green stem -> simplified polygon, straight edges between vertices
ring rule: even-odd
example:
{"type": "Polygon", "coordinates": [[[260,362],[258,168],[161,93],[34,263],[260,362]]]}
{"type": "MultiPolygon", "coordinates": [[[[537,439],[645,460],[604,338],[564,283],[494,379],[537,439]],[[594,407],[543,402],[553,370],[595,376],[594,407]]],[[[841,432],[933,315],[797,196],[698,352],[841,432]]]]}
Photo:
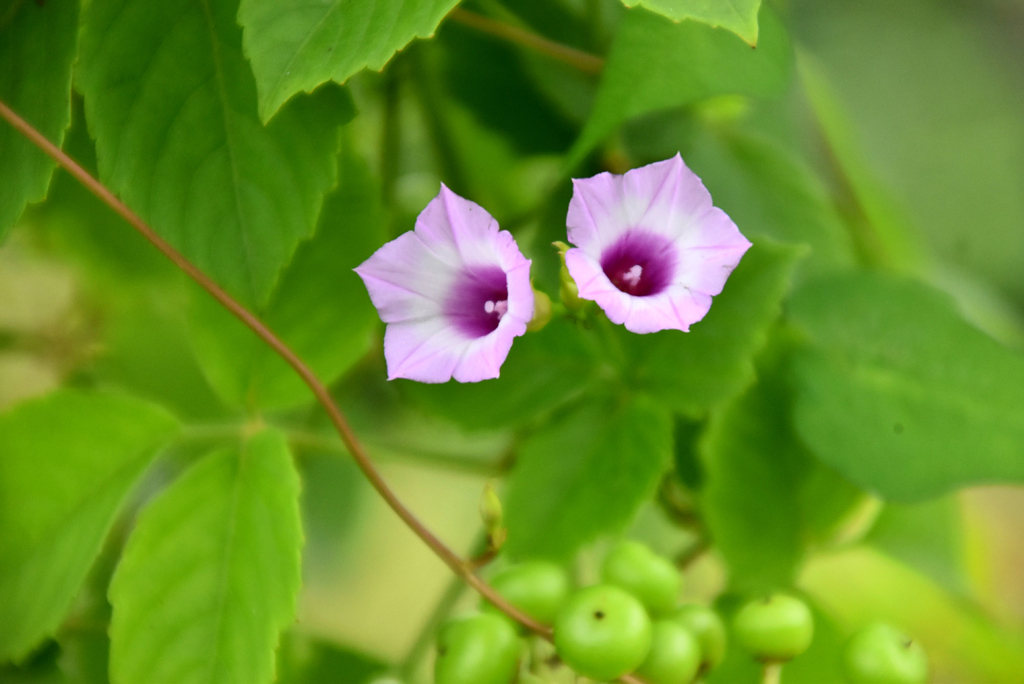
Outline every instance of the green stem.
{"type": "MultiPolygon", "coordinates": [[[[412,681],[419,667],[434,641],[437,631],[447,618],[465,591],[465,584],[457,577],[453,577],[444,591],[398,669],[400,680],[407,682],[412,681]]],[[[486,535],[480,535],[473,545],[470,557],[482,552],[486,546],[486,535]]]]}
{"type": "Polygon", "coordinates": [[[701,557],[710,547],[710,541],[705,537],[701,535],[692,545],[688,547],[675,558],[675,564],[680,570],[684,570],[701,557]]]}
{"type": "Polygon", "coordinates": [[[783,664],[780,662],[766,662],[763,666],[763,684],[781,684],[781,674],[783,664]]]}
{"type": "MultiPolygon", "coordinates": [[[[443,453],[420,448],[402,446],[398,447],[364,438],[363,442],[376,458],[382,461],[399,461],[488,477],[502,476],[508,469],[506,453],[492,460],[453,456],[443,453]]],[[[197,443],[234,441],[253,431],[253,424],[244,422],[188,424],[180,434],[179,441],[187,443],[197,443]]],[[[288,442],[294,447],[300,449],[314,449],[341,455],[349,455],[349,451],[340,439],[334,435],[299,430],[279,425],[270,425],[284,432],[288,442]]]]}

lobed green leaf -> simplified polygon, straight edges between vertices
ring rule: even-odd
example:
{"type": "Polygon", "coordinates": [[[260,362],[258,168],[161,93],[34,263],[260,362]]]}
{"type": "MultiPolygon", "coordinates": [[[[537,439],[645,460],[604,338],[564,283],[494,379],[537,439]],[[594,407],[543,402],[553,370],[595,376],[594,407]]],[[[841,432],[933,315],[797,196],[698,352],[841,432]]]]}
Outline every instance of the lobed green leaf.
{"type": "Polygon", "coordinates": [[[934,580],[954,595],[968,595],[966,526],[961,498],[953,494],[928,501],[911,504],[890,503],[885,506],[874,523],[865,541],[934,580]]]}
{"type": "Polygon", "coordinates": [[[593,400],[578,407],[562,419],[539,431],[521,445],[516,466],[510,479],[506,503],[506,520],[509,533],[506,550],[514,557],[548,557],[560,560],[568,559],[579,547],[603,534],[621,531],[630,521],[644,501],[650,498],[670,462],[672,449],[672,424],[669,412],[645,396],[634,396],[618,407],[611,401],[593,400]]]}
{"type": "MultiPolygon", "coordinates": [[[[79,3],[70,1],[39,3],[22,0],[0,0],[0,99],[52,142],[60,146],[71,119],[71,86],[72,68],[77,52],[79,3]]],[[[27,204],[45,199],[55,163],[11,126],[3,122],[0,126],[0,239],[18,219],[27,204]]]]}
{"type": "Polygon", "coordinates": [[[232,0],[172,0],[156,3],[140,0],[95,0],[84,11],[77,85],[84,94],[88,125],[95,139],[101,179],[182,253],[250,307],[265,304],[282,268],[289,262],[299,241],[312,235],[325,193],[334,185],[340,126],[353,116],[352,100],[335,87],[293,102],[270,126],[264,127],[257,116],[255,82],[241,51],[241,32],[236,23],[237,3],[232,0]]]}
{"type": "Polygon", "coordinates": [[[758,10],[762,0],[622,0],[627,7],[642,6],[677,22],[690,19],[716,27],[722,27],[735,33],[752,46],[756,46],[758,39],[758,10]]]}
{"type": "Polygon", "coordinates": [[[712,407],[738,393],[754,379],[753,358],[763,343],[769,328],[779,316],[781,302],[788,290],[792,272],[804,250],[799,247],[774,244],[766,240],[759,240],[744,256],[720,295],[716,296],[709,312],[703,320],[693,325],[690,332],[665,331],[649,335],[635,335],[624,332],[620,335],[632,363],[632,383],[649,393],[674,410],[691,415],[703,415],[712,407]]]}
{"type": "Polygon", "coordinates": [[[380,70],[395,53],[415,38],[431,35],[445,15],[457,4],[458,0],[375,0],[371,2],[344,0],[242,0],[237,19],[244,29],[245,54],[252,64],[259,92],[259,114],[264,121],[269,120],[290,97],[303,90],[310,91],[330,79],[342,84],[364,67],[380,70]]]}
{"type": "Polygon", "coordinates": [[[579,397],[592,387],[598,375],[598,361],[591,341],[569,320],[554,319],[541,331],[527,334],[516,340],[501,370],[501,377],[477,383],[448,383],[432,385],[407,381],[397,381],[405,393],[426,409],[470,428],[518,427],[543,417],[559,406],[579,397]]]}
{"type": "Polygon", "coordinates": [[[0,416],[0,625],[0,661],[21,658],[57,628],[79,590],[126,496],[154,455],[176,429],[176,421],[164,411],[139,400],[121,395],[63,390],[17,406],[0,416]]]}
{"type": "MultiPolygon", "coordinates": [[[[325,201],[315,238],[300,246],[292,263],[285,270],[266,307],[259,315],[325,382],[332,382],[367,352],[378,319],[360,278],[351,270],[365,259],[384,241],[384,213],[379,200],[380,193],[364,161],[348,145],[338,160],[339,186],[325,201]]],[[[194,348],[212,386],[230,405],[271,410],[288,408],[313,399],[307,387],[292,369],[280,357],[210,296],[194,287],[190,310],[190,333],[194,348]]]]}
{"type": "Polygon", "coordinates": [[[677,23],[638,7],[626,13],[610,51],[593,108],[582,132],[569,154],[568,168],[572,168],[622,122],[632,117],[662,109],[687,105],[716,95],[742,94],[766,97],[779,94],[789,82],[794,53],[785,29],[774,13],[767,9],[761,11],[761,37],[757,48],[753,49],[735,35],[695,22],[677,23]]]}
{"type": "Polygon", "coordinates": [[[955,488],[978,482],[1022,481],[1024,469],[1024,358],[965,322],[945,295],[914,281],[887,275],[860,273],[808,281],[792,298],[791,314],[808,335],[809,345],[794,358],[792,373],[797,390],[795,417],[798,432],[819,458],[856,483],[888,499],[911,501],[932,497],[955,488]]]}
{"type": "Polygon", "coordinates": [[[113,684],[232,684],[267,684],[275,679],[275,652],[280,632],[293,620],[300,583],[300,555],[302,535],[299,513],[299,480],[282,434],[268,429],[246,440],[240,447],[212,454],[203,458],[143,509],[108,591],[112,605],[110,671],[113,684]]]}
{"type": "Polygon", "coordinates": [[[745,234],[754,238],[761,236],[784,243],[808,245],[811,251],[797,268],[798,275],[805,276],[852,268],[858,263],[849,231],[835,207],[823,182],[787,148],[773,140],[739,131],[724,131],[699,134],[686,157],[687,164],[699,175],[713,196],[715,204],[727,212],[745,234]]]}
{"type": "Polygon", "coordinates": [[[755,385],[744,394],[713,413],[699,446],[704,475],[700,496],[700,509],[716,548],[728,566],[730,582],[733,588],[746,593],[757,593],[791,585],[803,551],[799,492],[811,460],[789,427],[788,400],[784,388],[768,379],[755,385]]]}

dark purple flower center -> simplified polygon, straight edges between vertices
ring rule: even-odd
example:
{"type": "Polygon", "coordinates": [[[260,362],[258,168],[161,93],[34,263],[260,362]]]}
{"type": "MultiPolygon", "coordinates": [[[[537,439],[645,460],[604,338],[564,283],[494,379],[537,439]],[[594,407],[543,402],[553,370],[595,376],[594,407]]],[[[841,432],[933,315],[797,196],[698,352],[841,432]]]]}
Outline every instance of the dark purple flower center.
{"type": "Polygon", "coordinates": [[[507,278],[505,272],[497,266],[469,268],[459,276],[445,305],[445,313],[457,330],[468,337],[475,338],[483,337],[494,331],[508,308],[507,278]]]}
{"type": "Polygon", "coordinates": [[[638,230],[629,230],[611,246],[604,251],[601,258],[602,269],[611,282],[621,291],[634,296],[646,296],[658,294],[666,289],[671,282],[676,268],[675,250],[669,240],[657,234],[638,230]]]}

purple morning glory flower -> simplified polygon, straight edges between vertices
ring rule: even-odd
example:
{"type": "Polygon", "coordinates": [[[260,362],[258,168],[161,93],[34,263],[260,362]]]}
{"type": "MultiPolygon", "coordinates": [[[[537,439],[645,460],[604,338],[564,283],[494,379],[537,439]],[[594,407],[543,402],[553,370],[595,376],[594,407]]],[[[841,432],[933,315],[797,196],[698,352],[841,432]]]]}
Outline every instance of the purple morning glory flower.
{"type": "Polygon", "coordinates": [[[731,272],[751,245],[725,213],[712,205],[711,197],[699,178],[686,166],[678,154],[671,159],[634,169],[621,176],[605,172],[588,179],[576,179],[567,217],[569,241],[576,246],[565,254],[566,265],[583,298],[596,301],[611,321],[639,334],[669,329],[688,331],[690,325],[702,319],[711,307],[712,296],[720,293],[731,272]]]}
{"type": "Polygon", "coordinates": [[[461,382],[474,382],[497,377],[515,337],[524,334],[533,314],[534,298],[529,275],[531,261],[524,258],[510,232],[500,230],[496,221],[479,205],[458,196],[442,184],[440,192],[417,217],[415,228],[383,246],[355,270],[366,284],[369,295],[386,327],[384,349],[389,379],[404,378],[436,384],[453,378],[461,382]]]}

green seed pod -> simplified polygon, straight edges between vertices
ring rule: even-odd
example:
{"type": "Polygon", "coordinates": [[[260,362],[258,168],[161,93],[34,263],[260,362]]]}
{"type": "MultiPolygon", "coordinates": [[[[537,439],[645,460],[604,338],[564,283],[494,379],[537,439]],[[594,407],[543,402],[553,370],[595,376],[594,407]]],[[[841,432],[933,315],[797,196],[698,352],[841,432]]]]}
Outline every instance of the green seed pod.
{"type": "Polygon", "coordinates": [[[927,679],[928,672],[927,657],[921,645],[892,626],[882,623],[874,623],[863,628],[852,636],[844,650],[844,665],[847,676],[855,684],[923,684],[927,679]]]}
{"type": "MultiPolygon", "coordinates": [[[[535,620],[543,624],[551,624],[568,598],[571,590],[571,584],[568,574],[564,568],[552,562],[535,560],[508,567],[496,574],[491,580],[491,586],[509,602],[535,620]]],[[[482,606],[484,610],[497,611],[494,607],[485,601],[482,606]]]]}
{"type": "Polygon", "coordinates": [[[557,651],[562,660],[579,674],[599,681],[612,680],[634,670],[644,661],[650,648],[652,639],[652,625],[643,605],[633,596],[620,588],[608,585],[598,585],[583,589],[572,596],[558,614],[554,626],[554,640],[557,651]]]}
{"type": "Polygon", "coordinates": [[[733,627],[737,641],[756,659],[763,662],[785,662],[803,653],[810,645],[813,635],[813,617],[805,602],[784,594],[775,594],[766,598],[752,601],[743,606],[734,618],[733,627]]]}
{"type": "Polygon", "coordinates": [[[516,630],[508,619],[491,614],[478,614],[449,621],[441,630],[438,637],[437,657],[435,661],[435,684],[509,684],[515,677],[522,648],[516,630]]]}
{"type": "Polygon", "coordinates": [[[696,675],[700,666],[701,658],[700,646],[696,638],[690,631],[674,620],[662,620],[654,623],[652,645],[646,659],[636,672],[647,684],[690,684],[696,675]]]}
{"type": "Polygon", "coordinates": [[[657,555],[646,546],[636,541],[626,540],[616,545],[605,558],[601,568],[601,577],[604,582],[618,586],[630,592],[640,600],[652,615],[657,616],[669,615],[675,607],[681,588],[681,574],[669,560],[657,555]]]}
{"type": "Polygon", "coordinates": [[[679,607],[673,619],[686,628],[696,637],[701,649],[701,671],[706,672],[718,666],[724,658],[727,640],[727,632],[723,621],[715,611],[708,607],[693,604],[679,607]]]}

